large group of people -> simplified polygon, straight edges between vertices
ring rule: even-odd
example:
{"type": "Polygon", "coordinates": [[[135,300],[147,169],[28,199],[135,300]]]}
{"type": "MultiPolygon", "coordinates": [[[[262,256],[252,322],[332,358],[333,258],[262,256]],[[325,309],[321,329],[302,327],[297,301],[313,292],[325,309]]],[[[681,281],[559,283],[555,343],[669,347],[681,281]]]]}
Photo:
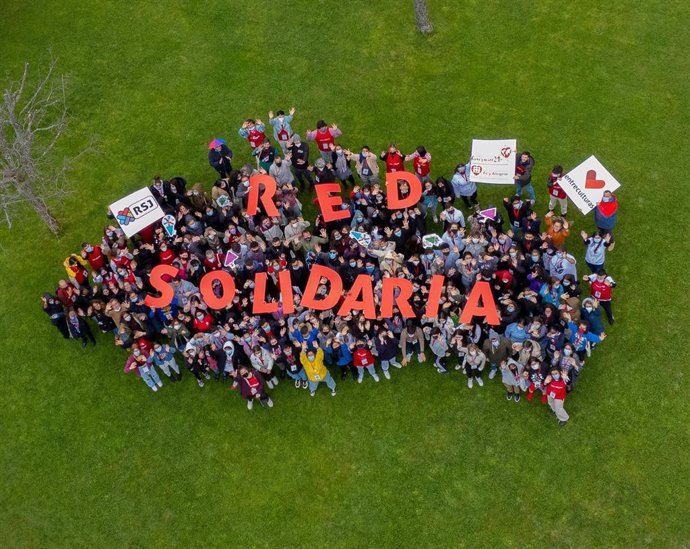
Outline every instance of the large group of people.
{"type": "MultiPolygon", "coordinates": [[[[248,404],[273,407],[272,394],[282,380],[314,396],[322,382],[335,397],[337,380],[386,380],[412,364],[436,369],[440,374],[463,375],[469,390],[502,383],[507,401],[536,400],[548,404],[562,426],[569,420],[563,405],[567,393],[574,389],[592,350],[605,339],[604,320],[613,324],[612,290],[616,283],[605,268],[606,256],[613,248],[618,199],[608,191],[595,211],[596,231],[579,233],[585,247],[586,276],[567,246],[577,237],[567,217],[567,197],[558,184],[564,169],[555,165],[543,185],[549,197],[547,213],[541,218],[534,209],[537,191],[533,182],[534,159],[528,151],[516,156],[515,191],[492,218],[481,214],[477,185],[469,180],[469,163],[459,163],[451,177],[432,177],[431,155],[423,145],[406,154],[392,144],[377,154],[367,144],[355,150],[342,145],[346,138],[336,125],[319,120],[303,141],[294,130],[295,109],[268,113],[268,126],[259,119],[246,119],[238,131],[250,148],[243,156],[248,163],[235,168],[235,155],[222,139],[209,145],[209,163],[219,176],[209,191],[198,183],[189,186],[183,177],[154,178],[149,188],[165,212],[176,218],[175,231],[167,232],[159,222],[128,238],[114,223],[106,226],[100,238],[87,241],[64,261],[66,276],[52,293],[43,294],[43,308],[63,336],[96,345],[92,329],[113,334],[115,344],[129,351],[123,372],[136,374],[153,392],[189,373],[202,388],[210,380],[230,385],[248,404]],[[300,300],[312,265],[323,264],[339,272],[346,291],[359,274],[371,276],[377,301],[384,277],[404,277],[413,283],[414,292],[410,302],[416,317],[405,319],[395,307],[391,318],[366,318],[363,314],[335,315],[336,309],[318,312],[301,306],[300,300]],[[255,272],[268,273],[267,299],[280,302],[278,272],[290,269],[296,312],[261,315],[251,314],[255,272]],[[408,170],[418,177],[424,189],[419,203],[405,210],[388,210],[380,173],[408,170]],[[342,183],[344,205],[351,217],[327,223],[319,213],[311,223],[303,214],[304,203],[314,198],[310,188],[325,182],[342,183]],[[489,282],[499,312],[500,324],[490,325],[479,316],[470,324],[458,322],[469,291],[478,280],[489,282]],[[199,281],[206,272],[223,269],[232,273],[237,292],[226,309],[211,310],[200,296],[199,281]],[[259,173],[272,175],[277,183],[276,204],[279,216],[246,213],[250,178],[259,173]],[[169,306],[155,310],[145,305],[151,269],[160,263],[175,267],[177,275],[170,278],[175,297],[169,306]],[[438,317],[424,317],[432,274],[445,275],[438,317]],[[440,244],[427,248],[422,236],[438,232],[440,244]],[[370,236],[370,243],[351,237],[353,231],[370,236]]],[[[328,293],[328,281],[322,279],[318,294],[328,293]]]]}

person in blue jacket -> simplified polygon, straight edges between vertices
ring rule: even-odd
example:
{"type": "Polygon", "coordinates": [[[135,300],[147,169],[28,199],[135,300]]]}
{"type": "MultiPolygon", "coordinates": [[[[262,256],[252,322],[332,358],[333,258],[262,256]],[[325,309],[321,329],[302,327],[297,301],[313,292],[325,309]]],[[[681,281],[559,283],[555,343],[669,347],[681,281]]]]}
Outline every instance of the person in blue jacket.
{"type": "Polygon", "coordinates": [[[343,345],[338,339],[329,339],[327,342],[327,350],[331,356],[332,363],[336,364],[341,369],[341,379],[346,379],[348,370],[352,371],[353,378],[356,377],[353,365],[353,356],[351,351],[347,345],[343,345]]]}
{"type": "Polygon", "coordinates": [[[604,331],[604,326],[601,318],[602,310],[597,299],[590,297],[587,298],[582,301],[581,315],[581,319],[589,323],[589,331],[596,335],[601,335],[604,331]]]}

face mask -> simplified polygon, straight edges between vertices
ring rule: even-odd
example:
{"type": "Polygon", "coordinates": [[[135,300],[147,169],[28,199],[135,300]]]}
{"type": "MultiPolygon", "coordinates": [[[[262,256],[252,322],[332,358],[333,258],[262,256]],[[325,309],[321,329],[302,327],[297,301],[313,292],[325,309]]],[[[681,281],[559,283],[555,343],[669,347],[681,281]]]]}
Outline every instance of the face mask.
{"type": "Polygon", "coordinates": [[[399,237],[402,235],[402,231],[400,230],[395,230],[394,234],[399,237]]]}
{"type": "Polygon", "coordinates": [[[593,311],[593,307],[585,307],[585,310],[589,313],[591,313],[593,311]]]}
{"type": "Polygon", "coordinates": [[[474,244],[475,242],[475,244],[479,242],[479,238],[473,238],[471,239],[474,244]]]}
{"type": "Polygon", "coordinates": [[[562,282],[563,286],[567,287],[570,286],[570,282],[566,280],[562,282]]]}
{"type": "Polygon", "coordinates": [[[557,381],[560,380],[560,374],[553,374],[553,379],[557,381]]]}
{"type": "Polygon", "coordinates": [[[338,241],[342,239],[342,235],[338,234],[337,234],[335,235],[334,236],[334,240],[338,241]]]}
{"type": "Polygon", "coordinates": [[[507,311],[510,313],[514,312],[515,308],[513,307],[509,307],[508,306],[507,311]]]}
{"type": "Polygon", "coordinates": [[[538,255],[534,255],[532,256],[531,257],[533,262],[536,263],[539,261],[539,257],[538,255]]]}
{"type": "Polygon", "coordinates": [[[472,357],[474,357],[478,354],[477,353],[473,351],[468,354],[472,357]]]}
{"type": "Polygon", "coordinates": [[[136,357],[140,356],[141,352],[138,350],[134,350],[133,353],[134,356],[136,357]]]}
{"type": "Polygon", "coordinates": [[[599,242],[601,241],[601,237],[596,236],[596,237],[593,238],[594,242],[599,242]]]}
{"type": "Polygon", "coordinates": [[[307,357],[310,362],[313,362],[315,359],[315,357],[313,356],[309,356],[307,357]]]}
{"type": "Polygon", "coordinates": [[[336,149],[336,154],[340,155],[344,154],[343,153],[342,149],[336,149]]]}
{"type": "Polygon", "coordinates": [[[418,266],[419,262],[420,261],[415,260],[411,261],[412,264],[416,266],[417,264],[418,266]]]}
{"type": "Polygon", "coordinates": [[[572,354],[572,350],[568,349],[564,349],[563,353],[564,353],[565,356],[570,356],[572,354]]]}
{"type": "Polygon", "coordinates": [[[337,257],[337,253],[335,252],[329,252],[329,254],[328,254],[330,259],[335,259],[337,257]]]}
{"type": "Polygon", "coordinates": [[[514,202],[513,205],[514,208],[517,209],[521,207],[521,202],[514,202]]]}
{"type": "Polygon", "coordinates": [[[602,202],[609,203],[613,201],[613,197],[603,197],[602,200],[602,202]]]}
{"type": "Polygon", "coordinates": [[[89,253],[93,252],[94,248],[91,246],[87,246],[86,249],[87,252],[89,253]]]}
{"type": "Polygon", "coordinates": [[[517,252],[509,252],[509,256],[511,257],[515,257],[517,256],[517,252]]]}
{"type": "Polygon", "coordinates": [[[494,347],[497,347],[499,343],[499,341],[497,340],[493,340],[492,338],[491,342],[494,347]]]}
{"type": "Polygon", "coordinates": [[[367,265],[366,270],[368,273],[372,273],[374,271],[374,267],[372,266],[368,266],[367,265]]]}
{"type": "Polygon", "coordinates": [[[356,267],[356,261],[350,261],[349,263],[350,267],[356,267]]]}

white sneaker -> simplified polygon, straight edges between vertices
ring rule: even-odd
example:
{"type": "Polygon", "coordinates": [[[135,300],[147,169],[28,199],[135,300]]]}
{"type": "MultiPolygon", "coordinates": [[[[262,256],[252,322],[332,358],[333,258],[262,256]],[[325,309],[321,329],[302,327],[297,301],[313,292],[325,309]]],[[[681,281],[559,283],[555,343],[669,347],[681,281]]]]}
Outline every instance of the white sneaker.
{"type": "Polygon", "coordinates": [[[363,375],[359,377],[358,376],[357,382],[361,384],[363,380],[363,375]]]}
{"type": "Polygon", "coordinates": [[[375,381],[375,382],[379,382],[380,381],[380,377],[377,375],[373,376],[373,377],[375,381]]]}
{"type": "Polygon", "coordinates": [[[467,384],[469,389],[472,389],[473,387],[473,378],[469,377],[471,378],[468,378],[468,382],[467,384]]]}
{"type": "Polygon", "coordinates": [[[313,397],[315,396],[315,391],[311,391],[313,392],[310,392],[310,396],[313,397]]]}
{"type": "Polygon", "coordinates": [[[253,400],[249,400],[248,402],[247,400],[247,406],[248,410],[252,410],[253,406],[253,400]]]}
{"type": "Polygon", "coordinates": [[[210,380],[210,374],[209,374],[206,372],[203,373],[203,374],[206,379],[209,380],[210,380]]]}
{"type": "Polygon", "coordinates": [[[478,377],[476,380],[478,385],[481,386],[485,385],[484,384],[482,378],[478,377]]]}
{"type": "Polygon", "coordinates": [[[153,391],[156,392],[157,392],[158,388],[155,384],[152,388],[153,391]]]}
{"type": "Polygon", "coordinates": [[[393,363],[391,363],[393,366],[399,369],[401,369],[403,367],[402,364],[401,364],[397,362],[393,363]]]}
{"type": "Polygon", "coordinates": [[[276,378],[275,375],[272,379],[272,381],[275,387],[276,386],[279,384],[279,380],[277,376],[276,378]]]}
{"type": "Polygon", "coordinates": [[[272,408],[273,406],[273,402],[269,397],[267,404],[269,408],[272,408]]]}
{"type": "Polygon", "coordinates": [[[387,370],[383,372],[383,374],[386,379],[391,379],[391,374],[390,376],[389,370],[388,372],[387,370]]]}
{"type": "Polygon", "coordinates": [[[266,383],[269,389],[273,389],[273,384],[271,380],[267,380],[266,383]]]}
{"type": "Polygon", "coordinates": [[[300,388],[301,384],[301,382],[298,378],[298,380],[295,380],[295,386],[296,388],[300,388]]]}
{"type": "Polygon", "coordinates": [[[461,366],[463,365],[459,364],[455,366],[455,370],[459,370],[463,367],[461,366]]]}
{"type": "Polygon", "coordinates": [[[303,389],[308,389],[309,385],[308,381],[303,381],[303,389]]]}
{"type": "Polygon", "coordinates": [[[204,387],[204,384],[202,380],[200,378],[199,380],[197,380],[199,388],[200,387],[204,387]]]}
{"type": "MultiPolygon", "coordinates": [[[[496,374],[497,370],[495,369],[491,369],[488,376],[490,380],[494,378],[496,374]]],[[[479,378],[478,381],[479,383],[479,378]]]]}
{"type": "Polygon", "coordinates": [[[163,384],[161,380],[157,381],[158,388],[159,387],[163,387],[163,384]]]}
{"type": "Polygon", "coordinates": [[[333,397],[336,396],[336,391],[334,388],[331,392],[331,396],[333,397]]]}

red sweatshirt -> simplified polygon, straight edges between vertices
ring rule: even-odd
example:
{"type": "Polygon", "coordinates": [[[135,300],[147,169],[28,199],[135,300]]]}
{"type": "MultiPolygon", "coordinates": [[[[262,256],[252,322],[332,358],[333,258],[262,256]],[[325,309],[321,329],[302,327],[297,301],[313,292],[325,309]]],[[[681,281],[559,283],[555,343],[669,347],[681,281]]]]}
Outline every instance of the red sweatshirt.
{"type": "Polygon", "coordinates": [[[553,380],[548,384],[546,394],[551,397],[557,400],[565,400],[567,393],[567,388],[566,384],[563,379],[557,380],[553,380]]]}
{"type": "Polygon", "coordinates": [[[353,354],[353,363],[355,367],[361,368],[365,368],[374,365],[374,358],[372,354],[369,350],[365,349],[357,349],[353,354]]]}

